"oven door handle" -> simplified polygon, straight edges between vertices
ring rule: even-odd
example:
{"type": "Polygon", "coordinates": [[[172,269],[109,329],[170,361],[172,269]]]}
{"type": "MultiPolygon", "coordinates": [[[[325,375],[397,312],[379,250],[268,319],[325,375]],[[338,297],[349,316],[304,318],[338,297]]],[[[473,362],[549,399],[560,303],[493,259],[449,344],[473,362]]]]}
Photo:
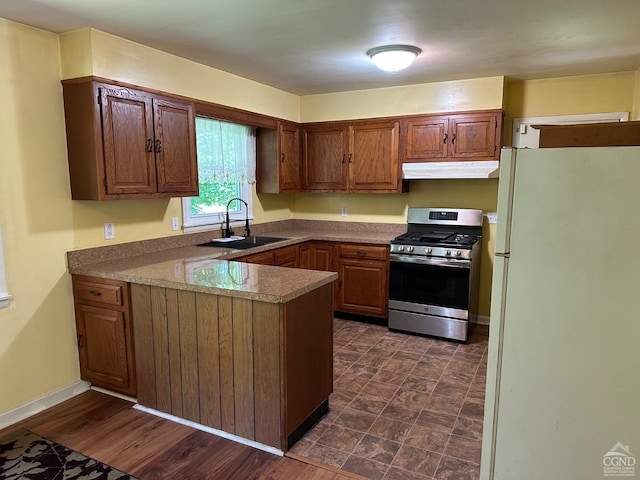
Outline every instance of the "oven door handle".
{"type": "Polygon", "coordinates": [[[409,263],[426,265],[439,266],[458,268],[470,269],[471,265],[471,260],[447,259],[438,259],[430,257],[410,256],[406,255],[390,254],[390,261],[392,262],[409,263]]]}

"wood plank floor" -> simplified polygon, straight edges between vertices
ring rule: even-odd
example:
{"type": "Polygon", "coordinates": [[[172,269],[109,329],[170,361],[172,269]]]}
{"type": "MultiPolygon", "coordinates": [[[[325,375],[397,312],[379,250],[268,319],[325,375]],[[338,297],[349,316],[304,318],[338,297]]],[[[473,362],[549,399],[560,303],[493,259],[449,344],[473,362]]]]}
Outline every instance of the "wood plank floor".
{"type": "Polygon", "coordinates": [[[24,427],[44,437],[57,442],[141,479],[168,479],[191,480],[201,479],[230,480],[260,479],[331,480],[350,480],[364,478],[326,466],[313,465],[291,458],[274,455],[133,409],[130,402],[94,391],[89,391],[0,431],[0,437],[18,428],[24,427]]]}

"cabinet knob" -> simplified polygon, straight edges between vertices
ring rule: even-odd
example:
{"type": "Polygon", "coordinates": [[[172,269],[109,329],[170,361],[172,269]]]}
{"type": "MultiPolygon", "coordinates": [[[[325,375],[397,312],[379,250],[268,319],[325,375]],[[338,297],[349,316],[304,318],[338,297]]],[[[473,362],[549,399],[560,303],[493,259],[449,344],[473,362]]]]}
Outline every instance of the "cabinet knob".
{"type": "Polygon", "coordinates": [[[447,143],[448,135],[446,132],[444,135],[443,143],[445,144],[447,143]]]}

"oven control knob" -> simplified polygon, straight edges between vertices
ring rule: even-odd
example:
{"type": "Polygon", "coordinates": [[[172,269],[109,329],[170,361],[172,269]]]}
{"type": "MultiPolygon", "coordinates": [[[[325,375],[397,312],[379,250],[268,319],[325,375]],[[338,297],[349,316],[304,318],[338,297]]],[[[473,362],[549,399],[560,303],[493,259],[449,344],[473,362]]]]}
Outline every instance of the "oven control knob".
{"type": "Polygon", "coordinates": [[[413,246],[408,246],[407,249],[408,252],[413,252],[414,248],[413,246]]]}
{"type": "Polygon", "coordinates": [[[402,252],[403,250],[404,252],[404,247],[405,246],[402,245],[398,246],[398,250],[402,252]]]}
{"type": "Polygon", "coordinates": [[[460,250],[457,250],[455,253],[456,256],[459,257],[463,254],[462,253],[460,250]]]}
{"type": "Polygon", "coordinates": [[[445,254],[446,256],[450,256],[451,255],[451,251],[450,250],[446,250],[445,254]]]}
{"type": "Polygon", "coordinates": [[[432,253],[432,249],[431,247],[427,247],[426,249],[425,247],[425,252],[426,254],[430,254],[432,253]]]}

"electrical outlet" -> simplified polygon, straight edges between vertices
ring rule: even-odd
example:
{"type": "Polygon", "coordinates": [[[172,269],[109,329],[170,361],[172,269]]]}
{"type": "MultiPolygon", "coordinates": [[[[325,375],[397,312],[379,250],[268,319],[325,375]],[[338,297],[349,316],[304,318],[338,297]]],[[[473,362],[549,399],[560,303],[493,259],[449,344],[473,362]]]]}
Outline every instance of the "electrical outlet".
{"type": "Polygon", "coordinates": [[[171,220],[171,225],[172,231],[178,231],[179,229],[178,217],[172,217],[171,220]]]}
{"type": "Polygon", "coordinates": [[[114,223],[110,222],[106,222],[108,223],[104,223],[104,236],[105,240],[115,239],[115,230],[114,223]]]}
{"type": "Polygon", "coordinates": [[[347,207],[342,207],[341,210],[341,216],[343,217],[347,217],[348,213],[347,215],[347,207]]]}
{"type": "Polygon", "coordinates": [[[487,220],[489,224],[496,224],[497,222],[497,213],[495,212],[491,212],[486,214],[487,220]]]}

